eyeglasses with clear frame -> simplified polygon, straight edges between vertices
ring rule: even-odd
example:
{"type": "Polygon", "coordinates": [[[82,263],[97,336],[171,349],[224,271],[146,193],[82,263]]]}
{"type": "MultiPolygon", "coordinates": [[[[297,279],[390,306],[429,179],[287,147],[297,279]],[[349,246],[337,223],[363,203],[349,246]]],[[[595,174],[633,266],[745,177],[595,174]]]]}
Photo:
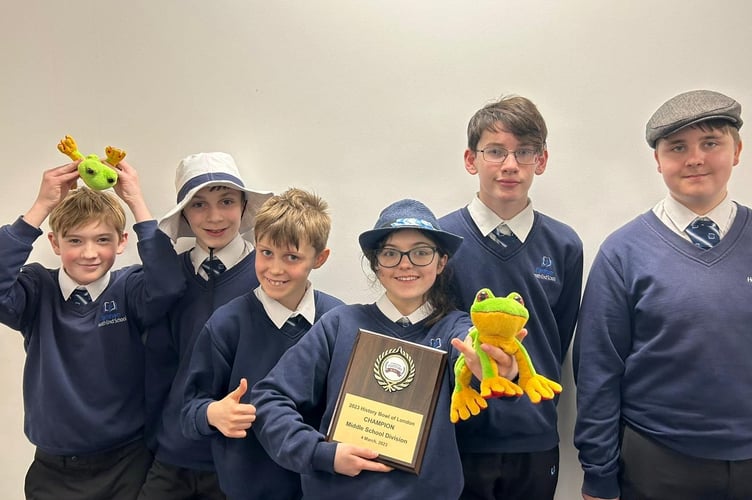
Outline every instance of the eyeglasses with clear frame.
{"type": "Polygon", "coordinates": [[[377,250],[376,255],[376,259],[379,266],[386,268],[393,268],[398,266],[406,255],[411,264],[418,267],[422,267],[430,265],[433,261],[437,252],[437,248],[428,246],[419,246],[403,252],[394,248],[387,247],[377,250]]]}
{"type": "Polygon", "coordinates": [[[482,153],[484,159],[490,163],[494,163],[503,164],[509,155],[509,154],[513,154],[517,163],[520,165],[530,165],[536,163],[540,154],[538,149],[528,147],[522,148],[515,151],[510,151],[498,146],[491,146],[478,150],[475,151],[482,153]]]}

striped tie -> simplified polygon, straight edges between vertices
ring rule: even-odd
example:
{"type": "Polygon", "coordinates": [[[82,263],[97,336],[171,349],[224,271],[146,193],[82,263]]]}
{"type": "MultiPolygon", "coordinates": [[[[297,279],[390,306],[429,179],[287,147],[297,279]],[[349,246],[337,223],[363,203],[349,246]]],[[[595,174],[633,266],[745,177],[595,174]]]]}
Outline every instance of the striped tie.
{"type": "Polygon", "coordinates": [[[92,298],[88,292],[85,288],[76,288],[72,293],[68,299],[72,301],[77,305],[84,306],[92,302],[92,298]]]}
{"type": "Polygon", "coordinates": [[[506,250],[509,251],[513,250],[521,246],[521,242],[505,223],[501,223],[487,236],[506,250]]]}
{"type": "Polygon", "coordinates": [[[689,236],[693,244],[699,248],[704,249],[709,249],[716,245],[720,240],[720,233],[717,224],[707,217],[701,217],[696,219],[685,229],[685,233],[689,236]]]}
{"type": "Polygon", "coordinates": [[[226,269],[225,265],[218,259],[207,258],[202,262],[201,266],[204,271],[208,277],[216,277],[223,273],[226,269]]]}

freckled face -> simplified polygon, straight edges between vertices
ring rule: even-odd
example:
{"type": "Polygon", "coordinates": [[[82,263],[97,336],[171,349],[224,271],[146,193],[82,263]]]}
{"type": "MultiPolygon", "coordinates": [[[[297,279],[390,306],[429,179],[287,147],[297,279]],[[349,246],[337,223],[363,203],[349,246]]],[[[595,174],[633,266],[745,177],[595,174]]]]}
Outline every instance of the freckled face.
{"type": "MultiPolygon", "coordinates": [[[[381,266],[377,267],[376,275],[386,292],[387,297],[403,315],[409,315],[423,305],[427,293],[435,282],[436,278],[444,269],[447,259],[446,255],[441,257],[437,253],[431,263],[426,266],[416,266],[412,264],[407,256],[403,255],[400,262],[396,267],[386,268],[381,266]]],[[[406,252],[417,247],[435,247],[436,243],[422,232],[414,229],[401,229],[391,233],[385,242],[383,248],[406,252]]]]}
{"type": "Polygon", "coordinates": [[[95,221],[72,229],[64,236],[59,236],[53,233],[49,233],[48,238],[56,255],[60,256],[64,271],[79,285],[87,285],[100,278],[114,266],[115,257],[124,251],[127,239],[127,234],[120,235],[112,226],[99,221],[95,221]]]}

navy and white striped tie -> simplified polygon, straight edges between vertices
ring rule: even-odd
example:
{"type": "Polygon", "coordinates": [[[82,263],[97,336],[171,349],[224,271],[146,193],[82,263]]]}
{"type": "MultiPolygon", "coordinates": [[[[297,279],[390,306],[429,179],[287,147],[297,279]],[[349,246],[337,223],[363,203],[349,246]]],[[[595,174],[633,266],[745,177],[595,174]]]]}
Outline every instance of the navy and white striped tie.
{"type": "Polygon", "coordinates": [[[707,217],[701,217],[696,219],[685,229],[685,233],[689,236],[693,244],[699,248],[704,249],[709,249],[716,245],[720,240],[720,232],[717,224],[707,217]]]}
{"type": "Polygon", "coordinates": [[[84,306],[92,302],[92,299],[88,291],[84,288],[76,288],[72,293],[69,298],[73,302],[78,305],[84,306]]]}
{"type": "Polygon", "coordinates": [[[521,246],[521,242],[517,237],[505,223],[501,223],[487,236],[506,250],[513,250],[521,246]]]}
{"type": "Polygon", "coordinates": [[[217,277],[226,270],[226,266],[218,259],[214,258],[207,258],[202,262],[201,266],[204,271],[208,277],[217,277]]]}

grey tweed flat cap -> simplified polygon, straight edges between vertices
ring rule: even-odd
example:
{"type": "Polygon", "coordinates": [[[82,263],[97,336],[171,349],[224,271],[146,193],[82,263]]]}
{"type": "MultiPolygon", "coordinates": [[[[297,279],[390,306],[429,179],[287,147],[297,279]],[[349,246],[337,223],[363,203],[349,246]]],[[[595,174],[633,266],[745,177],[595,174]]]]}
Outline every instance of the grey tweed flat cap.
{"type": "Polygon", "coordinates": [[[741,118],[741,105],[733,99],[723,94],[708,90],[695,90],[680,94],[670,99],[657,109],[646,125],[646,139],[651,148],[655,148],[657,141],[693,124],[711,119],[722,119],[731,122],[737,129],[741,128],[743,122],[741,118]]]}

